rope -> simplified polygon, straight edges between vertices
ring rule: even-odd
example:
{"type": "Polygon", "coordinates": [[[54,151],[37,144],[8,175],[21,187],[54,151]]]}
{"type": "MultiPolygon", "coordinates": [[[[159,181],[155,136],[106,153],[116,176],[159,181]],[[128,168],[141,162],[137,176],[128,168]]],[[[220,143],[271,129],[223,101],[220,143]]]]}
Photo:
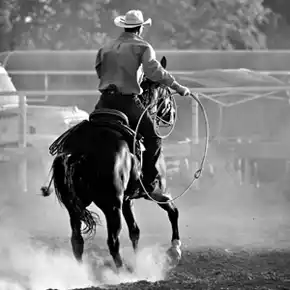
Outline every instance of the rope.
{"type": "MultiPolygon", "coordinates": [[[[161,202],[156,200],[150,196],[150,195],[145,188],[143,183],[142,182],[141,177],[139,177],[139,180],[142,188],[149,199],[154,202],[158,204],[167,204],[172,202],[178,199],[183,196],[187,193],[194,183],[201,175],[207,155],[209,144],[209,123],[206,111],[204,107],[200,101],[198,97],[199,96],[192,93],[190,95],[198,104],[203,114],[206,127],[206,133],[204,151],[203,157],[202,157],[199,168],[195,172],[192,180],[185,190],[182,193],[175,197],[165,202],[161,202]]],[[[133,143],[133,154],[135,155],[136,146],[136,142],[137,132],[138,132],[141,121],[146,113],[150,108],[152,106],[147,106],[144,111],[140,117],[136,127],[135,132],[133,143]]]]}
{"type": "MultiPolygon", "coordinates": [[[[152,120],[156,121],[154,123],[154,129],[157,136],[162,139],[165,139],[169,137],[175,128],[176,122],[178,117],[177,116],[177,106],[176,99],[172,96],[176,94],[177,93],[170,93],[170,100],[172,103],[175,110],[175,116],[172,124],[169,123],[157,116],[158,110],[158,108],[155,118],[152,120]],[[171,125],[171,128],[167,134],[166,135],[162,135],[158,132],[157,127],[158,126],[156,120],[157,119],[165,123],[166,123],[167,126],[165,127],[170,127],[171,125]]],[[[166,99],[165,97],[160,105],[160,107],[165,103],[166,99]]]]}

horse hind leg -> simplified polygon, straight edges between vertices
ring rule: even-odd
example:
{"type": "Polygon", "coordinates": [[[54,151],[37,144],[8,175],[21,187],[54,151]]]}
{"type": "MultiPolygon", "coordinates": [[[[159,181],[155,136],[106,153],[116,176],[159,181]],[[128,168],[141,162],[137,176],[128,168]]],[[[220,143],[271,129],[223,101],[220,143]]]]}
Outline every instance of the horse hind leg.
{"type": "Polygon", "coordinates": [[[100,206],[100,207],[104,214],[106,218],[107,224],[107,235],[108,233],[107,242],[108,247],[111,255],[117,268],[121,268],[123,266],[123,262],[120,253],[120,244],[119,237],[121,230],[122,227],[121,222],[121,201],[118,201],[118,206],[116,203],[115,205],[113,201],[111,202],[113,203],[106,206],[100,206]]]}
{"type": "Polygon", "coordinates": [[[92,215],[86,208],[91,202],[91,197],[80,194],[84,191],[82,183],[79,183],[79,176],[78,174],[82,168],[76,168],[74,163],[68,159],[68,156],[63,155],[56,159],[53,166],[53,173],[56,196],[61,205],[62,203],[69,213],[71,229],[71,243],[74,256],[78,262],[82,262],[82,258],[84,250],[84,240],[82,236],[81,223],[83,222],[88,230],[83,233],[93,233],[97,222],[92,215]],[[68,182],[69,180],[73,182],[68,182]]]}
{"type": "Polygon", "coordinates": [[[138,248],[138,246],[140,235],[140,230],[136,222],[133,210],[133,200],[127,199],[126,198],[123,202],[122,210],[123,214],[124,217],[128,227],[129,235],[134,251],[136,252],[138,248]]]}
{"type": "Polygon", "coordinates": [[[79,263],[82,263],[82,258],[84,250],[84,240],[81,233],[81,220],[76,214],[72,213],[70,213],[70,222],[72,231],[71,238],[71,242],[73,253],[76,259],[79,263]]]}

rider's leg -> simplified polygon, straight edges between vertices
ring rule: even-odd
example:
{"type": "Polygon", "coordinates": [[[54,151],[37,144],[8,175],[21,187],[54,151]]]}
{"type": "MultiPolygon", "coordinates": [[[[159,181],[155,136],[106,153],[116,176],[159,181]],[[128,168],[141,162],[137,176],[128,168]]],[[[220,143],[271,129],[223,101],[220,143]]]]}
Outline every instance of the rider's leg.
{"type": "Polygon", "coordinates": [[[161,189],[156,185],[159,185],[160,173],[156,165],[161,153],[161,140],[156,133],[154,128],[154,124],[149,112],[144,113],[144,108],[140,100],[136,98],[132,104],[132,106],[127,115],[128,115],[132,128],[136,129],[137,124],[141,115],[143,114],[143,116],[139,126],[138,131],[144,137],[144,141],[145,149],[143,157],[143,183],[145,187],[148,192],[152,192],[161,189]],[[157,183],[154,181],[158,181],[157,183]]]}

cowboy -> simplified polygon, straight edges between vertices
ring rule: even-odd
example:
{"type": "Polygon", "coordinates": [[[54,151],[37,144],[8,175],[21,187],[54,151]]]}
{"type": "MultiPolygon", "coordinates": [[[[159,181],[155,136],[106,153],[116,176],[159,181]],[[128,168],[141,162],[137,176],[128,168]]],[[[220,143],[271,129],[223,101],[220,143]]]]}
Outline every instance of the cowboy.
{"type": "MultiPolygon", "coordinates": [[[[144,74],[151,80],[170,87],[182,96],[189,95],[191,91],[186,87],[180,85],[170,73],[164,69],[156,58],[156,53],[152,46],[146,41],[141,36],[144,26],[151,26],[151,19],[144,21],[143,15],[140,10],[130,10],[123,16],[116,17],[114,21],[115,25],[119,27],[124,28],[124,32],[112,43],[100,49],[97,55],[95,69],[100,80],[99,89],[102,94],[96,108],[109,108],[119,110],[127,115],[132,128],[135,129],[140,117],[144,111],[144,107],[138,97],[142,92],[140,85],[144,74]],[[118,95],[107,93],[112,86],[118,89],[118,95]]],[[[139,131],[144,138],[145,151],[143,161],[143,183],[148,193],[156,193],[161,191],[159,186],[161,177],[156,167],[161,151],[161,140],[157,135],[154,129],[154,123],[149,113],[144,115],[140,124],[139,131]]]]}

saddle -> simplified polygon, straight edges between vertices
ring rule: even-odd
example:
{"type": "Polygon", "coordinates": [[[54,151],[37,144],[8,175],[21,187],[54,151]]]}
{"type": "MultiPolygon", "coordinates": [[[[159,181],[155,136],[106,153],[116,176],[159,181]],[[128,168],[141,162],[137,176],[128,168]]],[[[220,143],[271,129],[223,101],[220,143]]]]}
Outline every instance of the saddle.
{"type": "Polygon", "coordinates": [[[145,149],[143,142],[144,137],[140,134],[135,132],[130,126],[128,118],[123,112],[113,109],[102,108],[100,109],[96,109],[91,113],[89,117],[89,121],[95,125],[93,126],[110,128],[117,131],[123,135],[125,139],[129,146],[131,153],[135,152],[134,151],[134,136],[136,135],[135,153],[137,158],[140,159],[142,153],[145,149]]]}

